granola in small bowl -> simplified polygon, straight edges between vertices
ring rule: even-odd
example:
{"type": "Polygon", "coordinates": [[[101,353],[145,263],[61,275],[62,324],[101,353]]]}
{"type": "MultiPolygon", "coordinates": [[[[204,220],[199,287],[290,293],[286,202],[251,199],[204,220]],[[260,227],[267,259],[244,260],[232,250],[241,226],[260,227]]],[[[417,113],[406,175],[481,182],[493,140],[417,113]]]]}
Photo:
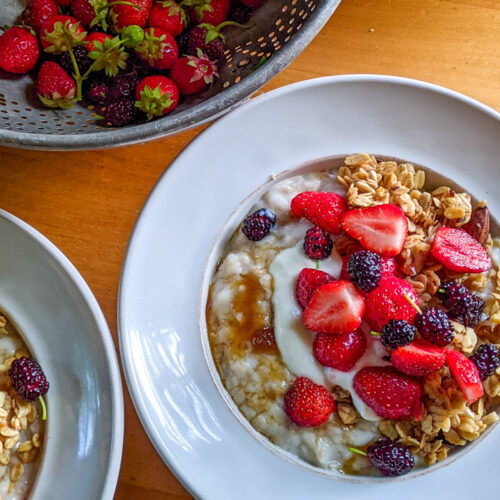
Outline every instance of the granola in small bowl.
{"type": "Polygon", "coordinates": [[[451,452],[474,440],[499,419],[494,409],[500,401],[500,373],[498,353],[500,342],[500,242],[490,235],[490,217],[485,202],[474,205],[470,195],[449,184],[431,186],[433,174],[405,163],[360,154],[346,157],[340,169],[309,171],[273,183],[262,195],[238,229],[226,243],[212,277],[205,313],[211,352],[220,380],[244,418],[269,441],[309,464],[325,470],[368,476],[396,476],[446,459],[451,452]]]}

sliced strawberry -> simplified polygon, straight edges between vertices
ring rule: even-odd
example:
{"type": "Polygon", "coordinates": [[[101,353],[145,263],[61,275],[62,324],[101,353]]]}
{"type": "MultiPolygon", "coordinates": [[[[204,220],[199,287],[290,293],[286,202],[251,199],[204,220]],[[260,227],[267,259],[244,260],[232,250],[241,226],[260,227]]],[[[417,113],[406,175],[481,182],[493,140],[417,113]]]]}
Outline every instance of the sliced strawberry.
{"type": "Polygon", "coordinates": [[[417,311],[405,297],[405,293],[418,306],[418,297],[412,286],[405,280],[391,276],[381,279],[378,287],[365,295],[366,303],[366,309],[365,318],[375,330],[380,331],[385,324],[391,319],[398,320],[404,320],[411,324],[413,324],[417,311]]]}
{"type": "MultiPolygon", "coordinates": [[[[395,259],[392,257],[381,257],[381,278],[389,276],[394,276],[397,271],[397,267],[395,259]]],[[[343,263],[339,279],[344,280],[350,280],[349,273],[348,275],[347,268],[349,258],[355,251],[364,250],[359,244],[349,249],[343,259],[343,263]]]]}
{"type": "Polygon", "coordinates": [[[440,262],[447,268],[454,271],[461,272],[480,273],[488,270],[492,267],[492,263],[487,251],[475,238],[462,229],[444,227],[440,227],[437,232],[432,247],[431,252],[434,258],[440,262]]]}
{"type": "Polygon", "coordinates": [[[298,377],[285,395],[284,399],[285,407],[285,411],[290,419],[297,425],[302,426],[311,427],[320,425],[326,422],[335,409],[335,402],[331,393],[324,387],[313,382],[309,378],[303,377],[298,377]]]}
{"type": "Polygon", "coordinates": [[[358,240],[365,248],[374,252],[388,256],[394,255],[398,255],[401,251],[405,243],[408,231],[408,223],[407,218],[403,211],[395,205],[389,204],[385,204],[376,206],[351,210],[345,213],[342,218],[342,227],[350,236],[358,240]]]}
{"type": "Polygon", "coordinates": [[[457,382],[466,400],[469,404],[473,403],[484,395],[484,391],[479,372],[475,364],[461,353],[457,351],[446,349],[446,361],[454,378],[457,382]]]}
{"type": "Polygon", "coordinates": [[[329,282],[335,281],[335,278],[331,275],[325,272],[316,269],[304,268],[299,274],[296,285],[295,296],[300,306],[304,309],[306,308],[315,292],[318,287],[329,282]]]}
{"type": "Polygon", "coordinates": [[[398,348],[391,353],[391,361],[398,370],[408,375],[415,376],[424,376],[430,373],[440,370],[444,365],[446,357],[444,349],[435,346],[423,340],[416,340],[408,344],[398,348]]]}
{"type": "Polygon", "coordinates": [[[363,298],[352,283],[342,280],[325,284],[319,287],[314,294],[303,314],[303,318],[306,328],[312,331],[326,333],[346,333],[354,331],[360,326],[365,309],[365,304],[363,298]]]}
{"type": "Polygon", "coordinates": [[[419,383],[415,380],[398,372],[394,367],[365,367],[355,375],[353,383],[354,389],[361,399],[380,417],[395,420],[401,420],[413,416],[418,419],[421,415],[421,406],[420,402],[421,388],[419,383]]]}
{"type": "Polygon", "coordinates": [[[319,226],[325,231],[334,234],[340,234],[341,230],[340,222],[342,216],[347,210],[347,203],[345,199],[336,193],[330,192],[302,192],[293,198],[291,202],[291,212],[293,216],[300,217],[304,217],[313,224],[319,226]]]}
{"type": "Polygon", "coordinates": [[[366,348],[366,341],[365,334],[359,330],[342,334],[336,333],[318,333],[315,338],[313,345],[313,353],[317,360],[325,366],[346,372],[350,370],[364,353],[366,348]]]}

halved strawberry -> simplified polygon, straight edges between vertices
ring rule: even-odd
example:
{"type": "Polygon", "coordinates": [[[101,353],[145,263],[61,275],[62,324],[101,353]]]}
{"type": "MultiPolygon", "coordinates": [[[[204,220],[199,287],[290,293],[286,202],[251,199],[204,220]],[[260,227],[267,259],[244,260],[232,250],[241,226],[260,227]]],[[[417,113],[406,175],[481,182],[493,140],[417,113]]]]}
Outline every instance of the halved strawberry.
{"type": "Polygon", "coordinates": [[[391,319],[400,320],[404,320],[411,324],[413,324],[417,311],[405,297],[406,294],[413,302],[418,305],[418,297],[412,286],[406,281],[396,277],[390,276],[381,279],[378,287],[365,295],[366,303],[366,311],[365,318],[375,330],[380,331],[385,324],[391,319]]]}
{"type": "Polygon", "coordinates": [[[488,270],[492,267],[492,263],[487,251],[475,238],[462,229],[446,227],[442,226],[437,232],[432,247],[431,252],[434,258],[443,264],[447,268],[459,272],[481,273],[488,270]]]}
{"type": "Polygon", "coordinates": [[[345,372],[350,370],[364,353],[366,348],[366,341],[365,334],[359,330],[342,334],[336,333],[318,333],[315,338],[313,345],[313,354],[318,361],[325,366],[345,372]]]}
{"type": "Polygon", "coordinates": [[[473,403],[484,395],[484,391],[479,372],[475,364],[461,353],[457,351],[446,349],[446,361],[453,376],[457,382],[466,400],[469,404],[473,403]]]}
{"type": "Polygon", "coordinates": [[[408,418],[412,416],[419,419],[421,415],[421,404],[420,402],[421,390],[420,384],[415,380],[405,375],[400,373],[393,367],[365,367],[355,375],[353,383],[354,389],[361,399],[380,417],[395,420],[400,420],[408,418]]]}
{"type": "Polygon", "coordinates": [[[285,411],[288,416],[296,425],[310,427],[321,425],[327,421],[335,409],[335,402],[331,393],[324,387],[313,382],[309,378],[303,377],[299,377],[285,395],[284,399],[285,407],[285,411]]]}
{"type": "Polygon", "coordinates": [[[304,217],[313,224],[320,227],[325,231],[334,234],[340,234],[341,230],[340,222],[342,216],[347,210],[347,203],[345,199],[336,193],[330,192],[302,192],[295,196],[291,202],[291,212],[294,217],[304,217]]]}
{"type": "Polygon", "coordinates": [[[335,281],[335,278],[331,275],[325,272],[316,269],[304,268],[299,274],[296,285],[295,296],[300,306],[304,309],[306,308],[318,287],[329,282],[335,281]]]}
{"type": "Polygon", "coordinates": [[[352,283],[342,280],[325,284],[319,287],[314,294],[307,307],[304,311],[303,318],[306,328],[312,331],[326,333],[347,333],[356,330],[361,324],[365,308],[365,304],[363,298],[352,283]]]}
{"type": "Polygon", "coordinates": [[[358,240],[367,249],[386,256],[397,255],[400,253],[405,243],[408,231],[408,221],[406,216],[402,210],[395,205],[389,204],[383,204],[381,205],[350,210],[343,215],[342,220],[342,227],[350,236],[358,240]]]}
{"type": "Polygon", "coordinates": [[[408,344],[398,348],[391,353],[391,362],[398,370],[408,375],[415,376],[424,376],[430,373],[437,371],[443,367],[445,362],[446,357],[444,349],[435,346],[423,340],[416,340],[408,344]]]}

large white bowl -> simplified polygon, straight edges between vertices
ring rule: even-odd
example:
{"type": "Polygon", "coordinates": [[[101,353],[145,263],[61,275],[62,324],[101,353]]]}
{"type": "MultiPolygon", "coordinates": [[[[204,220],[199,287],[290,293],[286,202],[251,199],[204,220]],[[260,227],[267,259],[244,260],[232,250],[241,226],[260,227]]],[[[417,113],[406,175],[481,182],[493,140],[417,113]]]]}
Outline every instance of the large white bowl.
{"type": "Polygon", "coordinates": [[[45,372],[50,384],[50,389],[46,396],[48,415],[42,459],[31,497],[37,500],[85,500],[112,499],[119,472],[122,451],[124,422],[122,389],[117,359],[109,329],[97,302],[84,280],[67,258],[51,243],[33,228],[7,212],[0,210],[0,307],[17,327],[45,372]]]}

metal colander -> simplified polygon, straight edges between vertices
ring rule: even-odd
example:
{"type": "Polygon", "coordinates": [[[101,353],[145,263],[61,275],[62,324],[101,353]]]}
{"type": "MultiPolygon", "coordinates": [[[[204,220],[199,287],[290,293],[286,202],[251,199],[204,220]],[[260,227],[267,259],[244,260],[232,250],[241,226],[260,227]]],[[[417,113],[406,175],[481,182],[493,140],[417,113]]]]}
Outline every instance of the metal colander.
{"type": "MultiPolygon", "coordinates": [[[[78,105],[66,110],[55,110],[43,108],[36,97],[32,75],[16,76],[0,71],[0,144],[16,147],[35,149],[70,150],[103,148],[142,142],[166,136],[201,124],[229,111],[242,102],[288,65],[307,45],[321,29],[339,4],[341,0],[268,0],[252,17],[253,27],[246,29],[227,29],[225,61],[219,68],[220,77],[213,86],[201,94],[184,99],[175,111],[163,118],[150,122],[113,129],[104,128],[98,125],[91,111],[78,105]],[[263,57],[267,58],[266,62],[258,67],[263,57]]],[[[30,0],[2,0],[2,10],[0,14],[0,25],[11,24],[30,0]]]]}

